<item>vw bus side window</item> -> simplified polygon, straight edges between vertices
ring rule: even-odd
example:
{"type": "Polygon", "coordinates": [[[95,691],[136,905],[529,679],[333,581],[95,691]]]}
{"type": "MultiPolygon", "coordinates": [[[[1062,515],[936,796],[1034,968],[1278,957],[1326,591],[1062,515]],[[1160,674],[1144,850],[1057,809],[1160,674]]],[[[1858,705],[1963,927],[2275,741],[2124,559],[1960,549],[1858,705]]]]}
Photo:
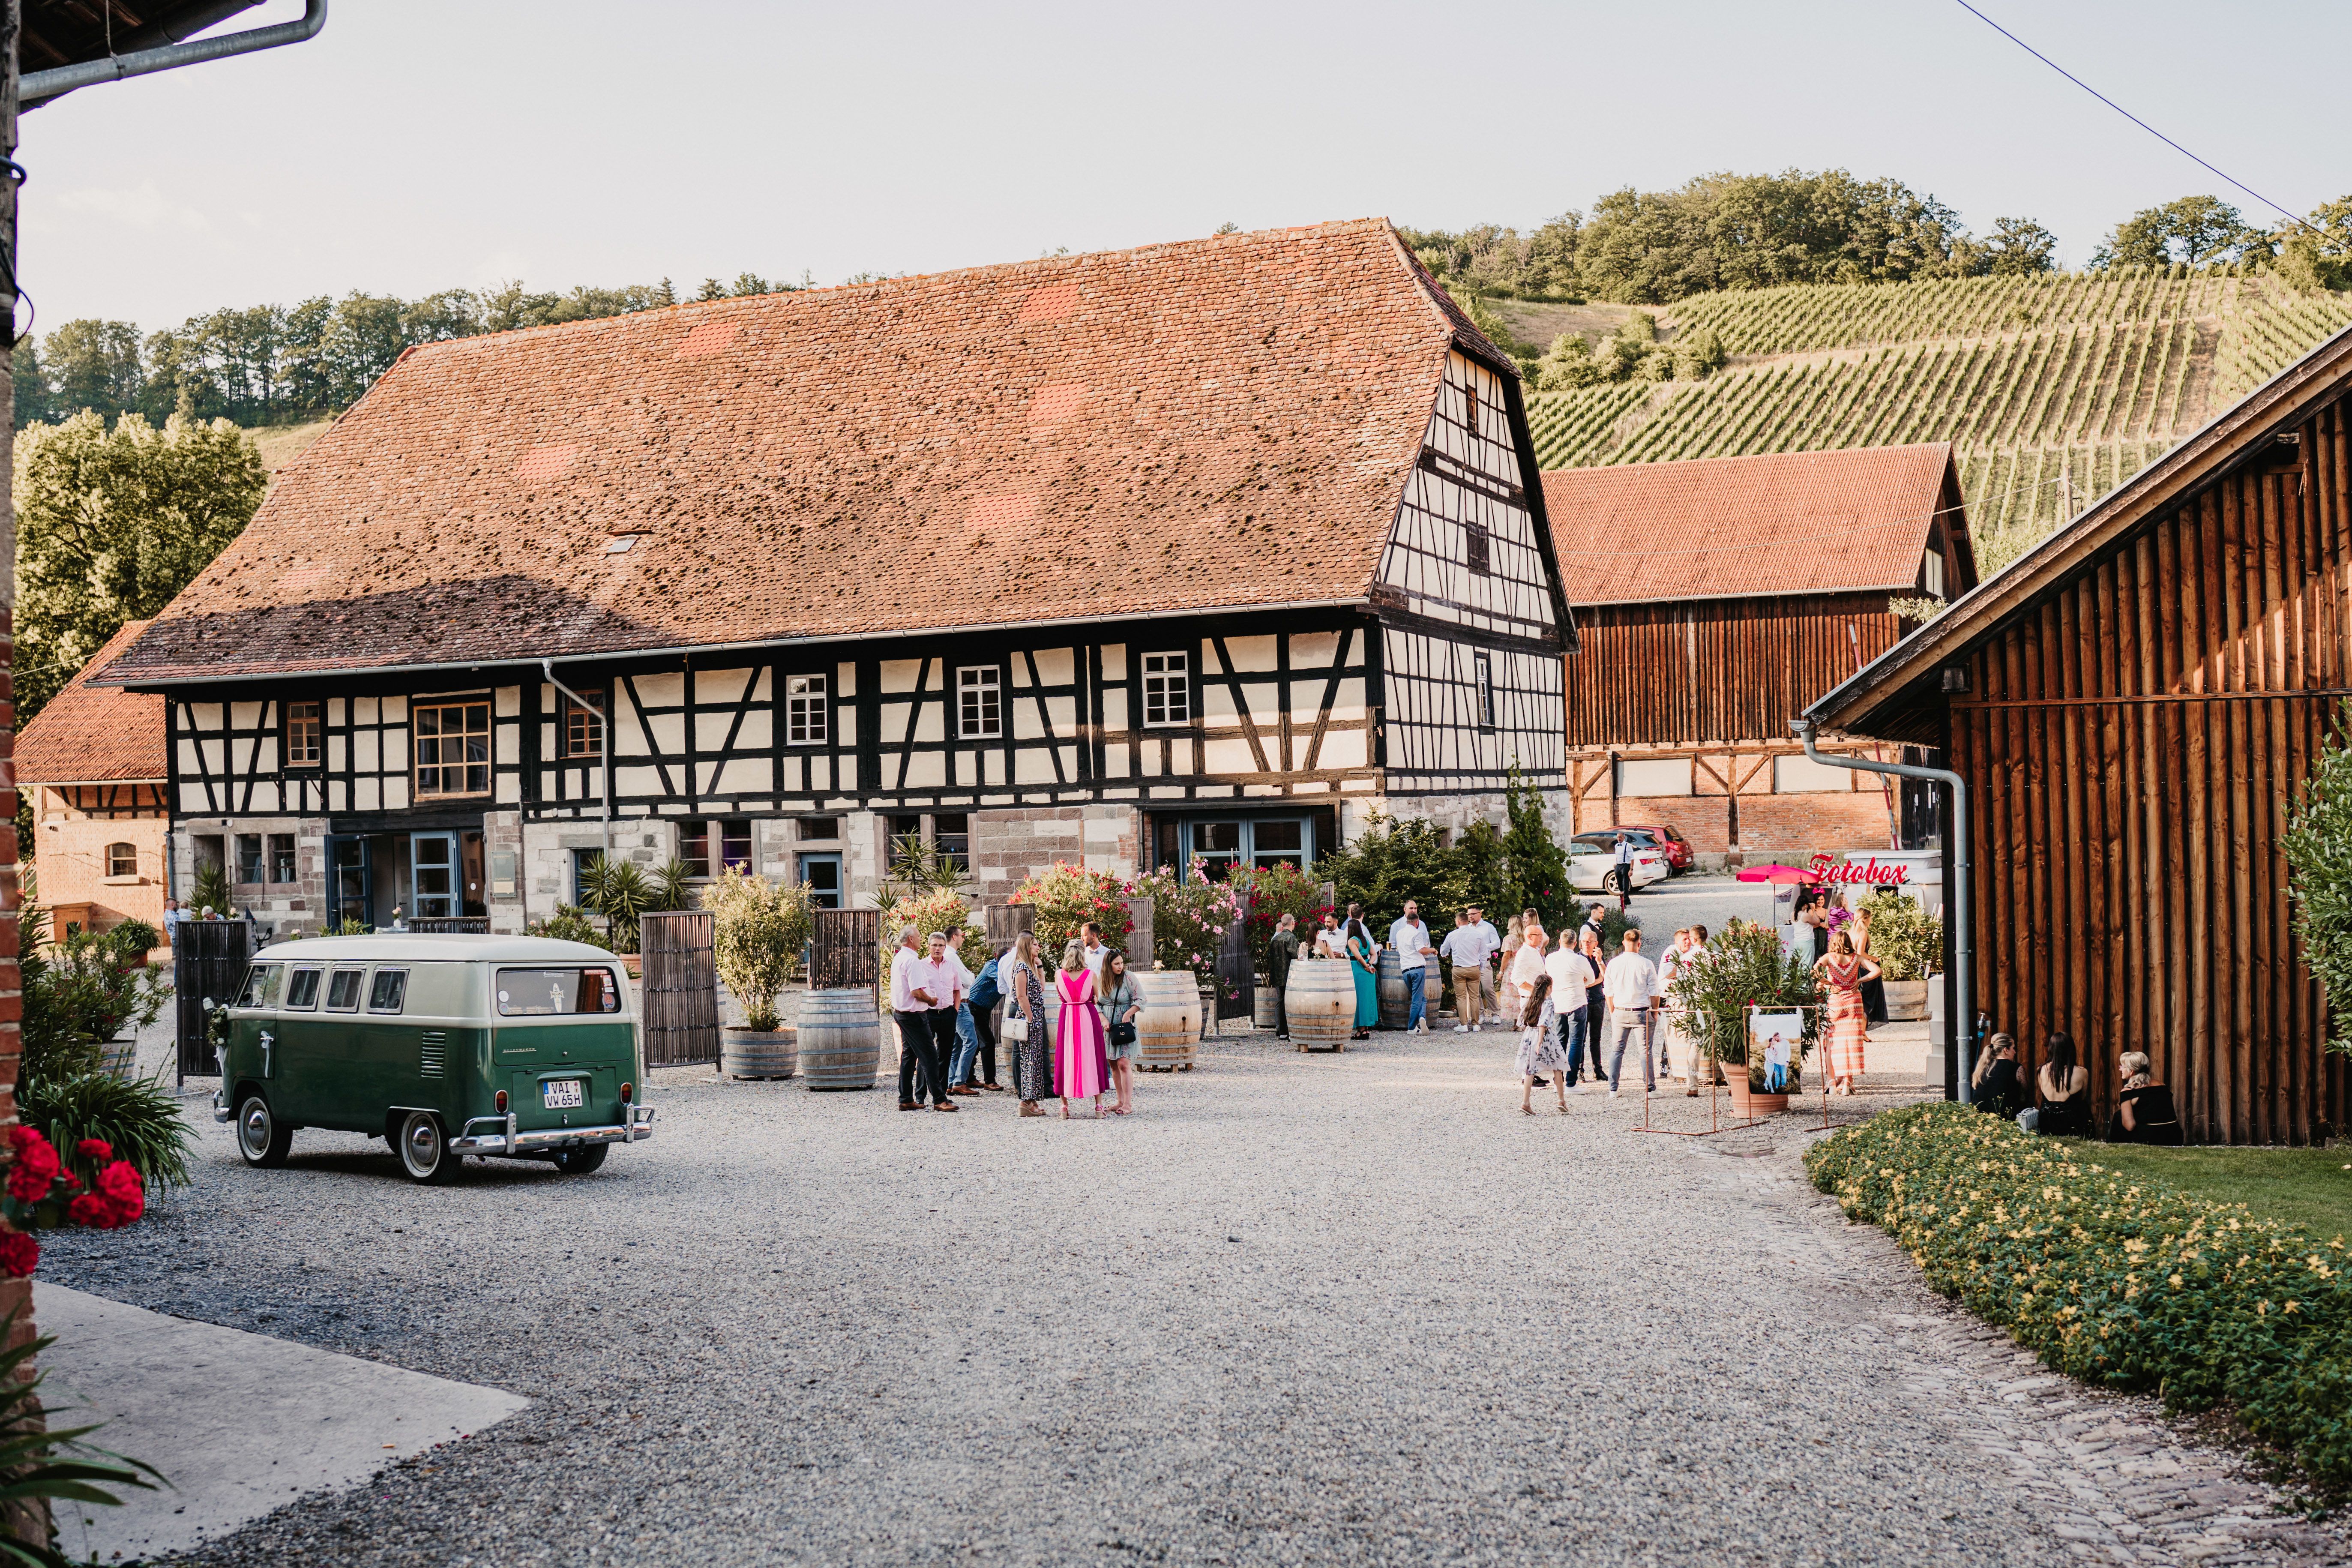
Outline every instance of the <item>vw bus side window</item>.
{"type": "Polygon", "coordinates": [[[365,971],[357,969],[338,969],[332,973],[328,987],[327,1010],[356,1013],[360,1005],[365,971]]]}
{"type": "Polygon", "coordinates": [[[289,1010],[316,1010],[322,972],[316,968],[294,968],[288,984],[284,1006],[289,1010]]]}
{"type": "Polygon", "coordinates": [[[407,971],[399,969],[378,969],[374,974],[369,995],[368,1007],[370,1012],[397,1014],[403,1010],[407,971]]]}
{"type": "Polygon", "coordinates": [[[502,1016],[541,1016],[584,1014],[609,1014],[620,1012],[620,1000],[613,970],[603,967],[555,967],[498,970],[496,982],[498,1011],[502,1016]]]}
{"type": "Polygon", "coordinates": [[[284,972],[282,965],[272,963],[249,965],[242,990],[236,1005],[246,1007],[273,1007],[278,1005],[284,972]]]}

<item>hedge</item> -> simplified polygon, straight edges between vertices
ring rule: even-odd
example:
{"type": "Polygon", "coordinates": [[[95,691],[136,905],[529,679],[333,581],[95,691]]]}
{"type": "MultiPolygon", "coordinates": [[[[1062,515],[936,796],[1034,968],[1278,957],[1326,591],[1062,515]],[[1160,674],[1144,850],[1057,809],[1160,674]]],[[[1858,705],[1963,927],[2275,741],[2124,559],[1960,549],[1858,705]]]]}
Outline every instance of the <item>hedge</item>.
{"type": "Polygon", "coordinates": [[[2252,1218],[2245,1207],[2191,1196],[2159,1182],[2126,1179],[2068,1147],[2022,1133],[2011,1122],[1953,1103],[1931,1103],[1882,1114],[1816,1143],[1804,1157],[1811,1179],[1852,1217],[1887,1228],[1937,1289],[2005,1330],[2055,1370],[2118,1388],[2155,1392],[2177,1410],[2230,1406],[2254,1435],[2295,1456],[2317,1485],[2335,1494],[2352,1490],[2352,1290],[2344,1280],[2345,1239],[2318,1240],[2296,1227],[2252,1218]]]}

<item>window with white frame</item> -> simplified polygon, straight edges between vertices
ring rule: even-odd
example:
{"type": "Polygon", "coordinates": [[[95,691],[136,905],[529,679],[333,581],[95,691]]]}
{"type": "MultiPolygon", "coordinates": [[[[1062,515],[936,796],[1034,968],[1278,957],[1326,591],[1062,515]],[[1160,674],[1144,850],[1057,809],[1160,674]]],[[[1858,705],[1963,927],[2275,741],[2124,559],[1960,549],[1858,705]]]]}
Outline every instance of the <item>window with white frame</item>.
{"type": "Polygon", "coordinates": [[[1496,725],[1495,700],[1491,654],[1477,651],[1474,656],[1477,721],[1480,728],[1492,730],[1496,725]]]}
{"type": "Polygon", "coordinates": [[[994,666],[960,668],[957,672],[958,714],[958,736],[963,739],[994,739],[1002,736],[1001,670],[994,666]]]}
{"type": "Polygon", "coordinates": [[[1925,553],[1923,564],[1923,584],[1927,594],[1938,597],[1945,595],[1945,557],[1940,550],[1931,549],[1925,553]]]}
{"type": "Polygon", "coordinates": [[[823,675],[790,676],[787,680],[787,740],[790,744],[824,745],[829,741],[828,678],[823,675]]]}
{"type": "Polygon", "coordinates": [[[1190,722],[1189,654],[1180,652],[1146,654],[1142,657],[1144,723],[1148,726],[1182,725],[1190,722]]]}

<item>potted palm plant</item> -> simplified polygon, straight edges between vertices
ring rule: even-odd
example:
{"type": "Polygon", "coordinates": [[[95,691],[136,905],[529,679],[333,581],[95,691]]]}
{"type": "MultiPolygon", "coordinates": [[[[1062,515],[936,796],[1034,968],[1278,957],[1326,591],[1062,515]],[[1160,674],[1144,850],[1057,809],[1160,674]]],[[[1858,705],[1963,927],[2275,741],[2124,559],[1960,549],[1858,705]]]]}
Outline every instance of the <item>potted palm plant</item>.
{"type": "Polygon", "coordinates": [[[632,978],[639,976],[642,915],[660,906],[660,888],[635,860],[613,859],[600,855],[583,867],[580,875],[581,892],[587,908],[606,920],[606,947],[621,958],[632,978]]]}
{"type": "Polygon", "coordinates": [[[745,1016],[741,1026],[722,1027],[720,1071],[730,1077],[790,1079],[797,1069],[796,1030],[782,1025],[776,997],[792,977],[814,930],[813,911],[805,886],[775,884],[761,877],[730,868],[702,891],[702,903],[714,916],[714,957],[716,969],[745,1016]]]}
{"type": "Polygon", "coordinates": [[[1917,1020],[1928,1016],[1928,978],[1939,972],[1943,941],[1942,920],[1928,914],[1914,899],[1891,889],[1878,891],[1862,903],[1862,912],[1867,916],[1870,956],[1881,966],[1887,1016],[1890,1020],[1917,1020]]]}

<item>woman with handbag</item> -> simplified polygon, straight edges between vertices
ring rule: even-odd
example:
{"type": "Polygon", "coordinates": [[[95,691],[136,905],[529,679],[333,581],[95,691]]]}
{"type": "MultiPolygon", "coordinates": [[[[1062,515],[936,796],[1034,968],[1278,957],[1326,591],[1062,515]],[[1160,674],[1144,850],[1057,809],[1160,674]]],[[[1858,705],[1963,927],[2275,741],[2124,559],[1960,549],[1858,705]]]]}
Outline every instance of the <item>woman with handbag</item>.
{"type": "Polygon", "coordinates": [[[1136,1061],[1139,1060],[1139,1035],[1136,1020],[1140,1009],[1140,994],[1128,973],[1124,955],[1114,950],[1106,957],[1098,981],[1103,994],[1099,1002],[1108,1042],[1107,1053],[1118,1098],[1111,1113],[1125,1116],[1132,1112],[1132,1085],[1136,1061]]]}
{"type": "Polygon", "coordinates": [[[1026,931],[1019,933],[998,966],[1007,1009],[1002,1033],[1011,1051],[1015,1090],[1020,1100],[1020,1116],[1042,1116],[1039,1100],[1052,1092],[1049,1059],[1049,1046],[1045,1010],[1045,981],[1039,970],[1034,936],[1026,931]]]}

